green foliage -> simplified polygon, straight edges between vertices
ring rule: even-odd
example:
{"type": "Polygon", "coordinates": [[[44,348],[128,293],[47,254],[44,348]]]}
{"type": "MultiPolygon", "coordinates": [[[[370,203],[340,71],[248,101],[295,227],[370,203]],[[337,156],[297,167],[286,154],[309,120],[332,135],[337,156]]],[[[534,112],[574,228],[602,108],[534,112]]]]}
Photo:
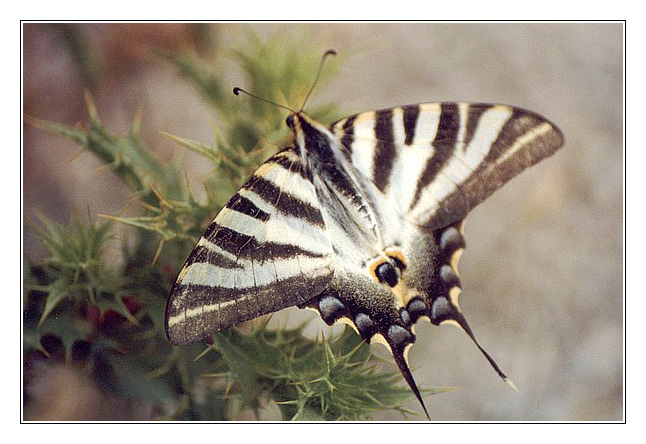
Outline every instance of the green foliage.
{"type": "Polygon", "coordinates": [[[32,227],[43,244],[48,250],[49,256],[46,261],[49,284],[45,285],[32,285],[31,288],[46,293],[48,297],[39,322],[41,326],[47,317],[63,298],[68,297],[76,300],[89,301],[96,305],[101,305],[100,300],[110,288],[109,281],[110,272],[102,267],[100,260],[101,250],[108,236],[111,224],[107,223],[100,226],[90,219],[88,226],[84,227],[75,213],[69,225],[56,225],[44,216],[40,216],[44,228],[32,223],[32,227]]]}
{"type": "MultiPolygon", "coordinates": [[[[88,126],[74,128],[30,118],[30,123],[72,141],[99,158],[130,189],[144,210],[135,216],[111,216],[99,224],[89,215],[86,225],[74,214],[68,224],[57,224],[43,216],[30,224],[49,254],[43,261],[27,263],[24,310],[24,351],[39,351],[47,356],[90,370],[99,389],[127,398],[131,403],[152,405],[155,418],[181,420],[234,420],[241,409],[259,409],[265,399],[276,402],[285,420],[364,420],[377,410],[394,409],[404,412],[403,403],[413,398],[409,389],[395,384],[400,380],[398,373],[378,373],[370,364],[369,347],[351,330],[328,340],[315,341],[302,335],[302,328],[272,330],[261,324],[245,335],[235,328],[213,336],[212,344],[172,347],[166,339],[163,327],[165,304],[177,270],[217,210],[263,160],[285,141],[284,110],[256,99],[234,98],[223,75],[206,68],[220,64],[196,59],[189,54],[156,53],[180,72],[214,108],[218,131],[213,145],[168,135],[181,146],[201,154],[214,169],[205,181],[206,199],[199,202],[185,183],[179,162],[166,165],[157,160],[138,135],[140,117],[135,118],[129,135],[116,135],[103,125],[89,93],[85,95],[89,116],[88,126]],[[136,227],[118,265],[111,264],[105,253],[114,220],[136,227]]],[[[248,78],[247,89],[270,100],[300,106],[311,83],[324,48],[306,48],[292,39],[275,37],[264,42],[250,35],[247,44],[229,56],[248,78]]],[[[315,117],[332,120],[332,105],[310,111],[315,117]]],[[[333,62],[324,71],[323,81],[333,70],[333,62]]]]}
{"type": "Polygon", "coordinates": [[[397,373],[379,373],[367,365],[370,358],[369,347],[350,329],[328,341],[315,341],[302,336],[302,327],[290,330],[285,329],[274,331],[261,327],[247,335],[233,329],[225,333],[214,335],[212,348],[221,353],[228,366],[227,378],[237,389],[233,396],[241,407],[259,408],[258,401],[264,393],[270,393],[281,408],[284,417],[294,420],[353,420],[368,419],[372,412],[388,409],[406,410],[399,406],[410,397],[410,390],[393,385],[401,378],[397,373]]]}

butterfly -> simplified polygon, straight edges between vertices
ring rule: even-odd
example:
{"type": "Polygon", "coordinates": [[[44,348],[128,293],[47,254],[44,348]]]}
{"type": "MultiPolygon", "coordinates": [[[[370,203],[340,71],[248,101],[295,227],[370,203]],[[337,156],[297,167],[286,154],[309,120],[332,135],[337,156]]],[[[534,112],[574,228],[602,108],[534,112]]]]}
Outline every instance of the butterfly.
{"type": "Polygon", "coordinates": [[[501,369],[477,341],[460,308],[458,298],[462,288],[457,265],[465,246],[463,227],[468,212],[519,173],[556,152],[564,143],[563,133],[552,123],[536,113],[511,106],[479,103],[447,102],[418,104],[358,113],[327,126],[310,118],[305,112],[291,110],[285,122],[293,134],[293,143],[264,162],[220,211],[190,254],[173,287],[166,311],[166,332],[175,346],[195,342],[236,324],[292,306],[316,310],[328,325],[346,321],[366,342],[381,342],[389,348],[401,373],[427,414],[427,409],[407,363],[407,352],[415,341],[414,324],[423,319],[436,325],[453,323],[466,332],[501,377],[513,386],[501,369]]]}

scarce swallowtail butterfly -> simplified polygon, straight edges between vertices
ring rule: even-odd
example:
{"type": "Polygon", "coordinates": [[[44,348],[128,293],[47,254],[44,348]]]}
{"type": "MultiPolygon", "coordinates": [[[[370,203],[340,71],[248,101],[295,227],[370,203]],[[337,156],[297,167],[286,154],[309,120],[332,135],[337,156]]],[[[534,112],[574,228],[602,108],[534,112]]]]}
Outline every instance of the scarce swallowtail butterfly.
{"type": "Polygon", "coordinates": [[[192,343],[241,322],[291,306],[315,309],[328,325],[340,321],[348,322],[366,342],[379,341],[389,348],[402,375],[429,416],[407,362],[407,352],[416,339],[413,326],[421,318],[436,324],[453,323],[466,332],[504,381],[511,383],[488,353],[478,343],[457,302],[462,288],[457,269],[465,244],[462,228],[468,212],[515,176],[558,150],[565,143],[560,129],[537,113],[505,105],[461,103],[424,103],[356,114],[327,126],[313,120],[301,110],[291,110],[286,122],[293,133],[293,143],[263,163],[214,219],[186,261],[171,292],[166,311],[166,331],[171,342],[177,346],[192,343]]]}

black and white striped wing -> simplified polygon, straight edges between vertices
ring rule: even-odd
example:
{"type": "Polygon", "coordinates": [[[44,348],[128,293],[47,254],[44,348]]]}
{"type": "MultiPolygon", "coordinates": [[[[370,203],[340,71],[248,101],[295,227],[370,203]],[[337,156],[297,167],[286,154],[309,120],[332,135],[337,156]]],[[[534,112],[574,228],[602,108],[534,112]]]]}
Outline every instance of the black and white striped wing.
{"type": "Polygon", "coordinates": [[[365,253],[363,266],[338,264],[331,287],[307,305],[320,312],[325,322],[349,321],[366,341],[379,340],[389,347],[403,375],[423,406],[423,401],[406,361],[406,352],[415,340],[413,325],[421,318],[437,324],[455,323],[468,334],[501,377],[514,387],[492,358],[478,343],[459,306],[461,284],[458,274],[458,262],[466,244],[462,232],[463,222],[469,211],[522,171],[554,153],[563,145],[563,136],[559,129],[542,117],[531,112],[503,105],[456,103],[429,103],[361,113],[344,119],[330,126],[353,170],[365,197],[376,215],[387,260],[365,253]]]}
{"type": "Polygon", "coordinates": [[[461,103],[427,103],[361,113],[344,119],[332,125],[331,129],[349,152],[353,166],[389,199],[409,221],[430,230],[440,228],[465,218],[469,211],[522,171],[554,153],[563,145],[563,135],[557,127],[542,117],[532,112],[504,105],[461,103]]]}
{"type": "Polygon", "coordinates": [[[258,316],[302,303],[321,292],[329,284],[333,273],[332,250],[313,185],[300,157],[294,149],[288,148],[267,160],[229,201],[209,227],[187,260],[172,290],[166,313],[167,334],[173,344],[180,345],[196,341],[227,327],[258,316]]]}

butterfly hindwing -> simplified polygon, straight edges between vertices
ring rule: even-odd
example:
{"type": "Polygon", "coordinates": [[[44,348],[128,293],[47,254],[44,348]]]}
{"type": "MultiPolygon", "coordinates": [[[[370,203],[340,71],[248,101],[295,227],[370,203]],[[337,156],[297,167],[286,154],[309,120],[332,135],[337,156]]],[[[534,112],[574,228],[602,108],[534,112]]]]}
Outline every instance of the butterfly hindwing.
{"type": "MultiPolygon", "coordinates": [[[[462,220],[449,226],[430,233],[412,226],[401,245],[388,249],[385,256],[391,260],[379,258],[366,264],[365,268],[357,272],[337,269],[330,287],[316,298],[307,302],[307,307],[317,310],[325,322],[331,325],[337,322],[344,322],[352,325],[365,341],[381,343],[388,347],[405,379],[425,409],[419,390],[412,376],[407,360],[407,352],[416,339],[413,326],[419,319],[426,319],[437,325],[448,322],[453,322],[460,326],[473,338],[471,331],[459,308],[458,299],[461,287],[457,269],[457,264],[465,245],[461,230],[462,220]]],[[[498,372],[498,367],[492,362],[498,372]]]]}
{"type": "Polygon", "coordinates": [[[193,342],[242,321],[298,304],[319,293],[328,285],[333,269],[331,246],[312,183],[302,164],[302,160],[293,149],[286,149],[266,161],[231,199],[211,224],[187,260],[172,290],[167,310],[167,332],[172,343],[179,344],[193,342]]]}

